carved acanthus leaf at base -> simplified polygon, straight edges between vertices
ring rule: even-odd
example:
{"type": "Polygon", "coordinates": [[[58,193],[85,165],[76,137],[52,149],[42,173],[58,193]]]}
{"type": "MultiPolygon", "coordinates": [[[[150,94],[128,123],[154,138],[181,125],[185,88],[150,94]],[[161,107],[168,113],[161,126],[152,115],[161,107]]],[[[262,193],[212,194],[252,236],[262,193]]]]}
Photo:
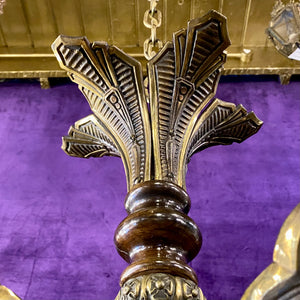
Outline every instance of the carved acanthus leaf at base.
{"type": "Polygon", "coordinates": [[[115,300],[153,300],[157,299],[176,300],[206,300],[200,288],[192,281],[179,277],[161,273],[152,274],[133,278],[124,283],[122,287],[115,300]]]}

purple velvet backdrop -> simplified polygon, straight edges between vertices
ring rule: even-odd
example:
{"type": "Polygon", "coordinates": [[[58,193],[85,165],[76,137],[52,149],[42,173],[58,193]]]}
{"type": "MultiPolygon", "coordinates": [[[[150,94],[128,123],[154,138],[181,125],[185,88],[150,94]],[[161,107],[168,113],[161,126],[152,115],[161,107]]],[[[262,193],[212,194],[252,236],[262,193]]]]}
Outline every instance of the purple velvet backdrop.
{"type": "MultiPolygon", "coordinates": [[[[48,90],[41,90],[37,82],[5,82],[0,84],[0,153],[0,282],[13,290],[24,300],[78,300],[113,299],[119,290],[118,279],[126,264],[118,255],[113,244],[114,231],[119,223],[126,215],[123,204],[127,189],[121,159],[108,157],[87,160],[68,157],[60,148],[62,135],[66,134],[70,125],[90,113],[87,102],[74,84],[57,85],[48,90]]],[[[229,146],[220,146],[208,149],[192,158],[187,175],[187,189],[192,201],[190,215],[199,226],[203,236],[203,246],[197,258],[192,263],[192,267],[197,271],[200,286],[209,300],[223,299],[232,300],[239,299],[247,287],[260,272],[271,263],[274,244],[282,223],[299,201],[299,189],[300,167],[299,159],[300,95],[300,81],[295,81],[284,87],[276,81],[243,81],[235,77],[231,81],[220,83],[217,95],[220,99],[242,104],[249,110],[253,110],[265,123],[259,133],[243,143],[229,146]]]]}

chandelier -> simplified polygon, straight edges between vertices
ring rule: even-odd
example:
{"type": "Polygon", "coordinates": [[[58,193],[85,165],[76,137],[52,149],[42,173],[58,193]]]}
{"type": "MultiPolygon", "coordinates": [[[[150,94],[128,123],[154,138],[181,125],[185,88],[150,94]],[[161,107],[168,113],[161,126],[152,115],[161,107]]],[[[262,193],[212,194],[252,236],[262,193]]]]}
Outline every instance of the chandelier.
{"type": "Polygon", "coordinates": [[[196,274],[188,264],[199,252],[202,241],[200,231],[192,219],[187,216],[190,208],[190,199],[186,191],[185,178],[188,163],[192,155],[213,145],[227,145],[235,142],[239,143],[257,132],[263,123],[252,112],[248,113],[243,106],[239,106],[213,98],[226,57],[224,51],[230,44],[227,32],[226,18],[213,10],[202,18],[191,20],[186,28],[174,33],[172,41],[166,43],[160,51],[155,55],[153,48],[162,44],[157,41],[155,29],[161,24],[153,18],[159,17],[154,4],[143,20],[152,19],[146,23],[151,29],[151,37],[145,43],[145,52],[148,58],[149,110],[147,103],[140,63],[116,47],[102,42],[89,42],[86,38],[59,36],[53,44],[52,48],[62,68],[66,70],[86,98],[93,113],[75,123],[64,138],[62,148],[69,155],[83,158],[109,156],[118,156],[122,158],[127,180],[128,194],[124,203],[129,216],[119,224],[115,234],[115,244],[119,253],[129,264],[121,276],[121,289],[116,299],[205,299],[198,285],[196,274]]]}

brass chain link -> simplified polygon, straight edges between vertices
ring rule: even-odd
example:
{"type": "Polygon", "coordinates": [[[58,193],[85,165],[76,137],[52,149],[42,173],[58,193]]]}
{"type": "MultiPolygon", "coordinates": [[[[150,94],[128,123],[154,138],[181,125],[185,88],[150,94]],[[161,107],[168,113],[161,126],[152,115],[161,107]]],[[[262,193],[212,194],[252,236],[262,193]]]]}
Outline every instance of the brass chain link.
{"type": "Polygon", "coordinates": [[[160,27],[162,22],[162,15],[161,11],[156,8],[158,0],[148,0],[150,3],[150,9],[145,12],[143,22],[145,26],[146,27],[151,29],[151,33],[150,38],[146,39],[144,43],[144,56],[149,60],[156,55],[156,51],[154,49],[156,46],[159,50],[163,47],[163,43],[161,40],[157,39],[156,32],[157,27],[160,27]]]}

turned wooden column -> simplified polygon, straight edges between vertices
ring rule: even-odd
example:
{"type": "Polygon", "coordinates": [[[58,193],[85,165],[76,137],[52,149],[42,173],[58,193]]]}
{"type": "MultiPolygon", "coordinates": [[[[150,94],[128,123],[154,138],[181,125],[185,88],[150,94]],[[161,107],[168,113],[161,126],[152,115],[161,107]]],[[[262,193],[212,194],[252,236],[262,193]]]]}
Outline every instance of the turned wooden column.
{"type": "Polygon", "coordinates": [[[167,42],[157,55],[148,62],[148,81],[149,107],[146,100],[141,64],[117,48],[102,42],[90,43],[85,37],[73,37],[59,36],[51,46],[62,68],[68,71],[70,77],[78,86],[86,98],[93,113],[77,122],[71,127],[67,136],[63,137],[63,149],[68,155],[85,158],[107,155],[122,157],[127,180],[128,194],[125,201],[125,205],[128,215],[117,228],[115,235],[115,242],[118,252],[129,264],[121,276],[121,290],[116,298],[121,300],[138,299],[205,299],[197,284],[197,276],[188,264],[199,252],[201,245],[201,235],[197,226],[192,219],[187,216],[190,208],[190,199],[185,190],[186,167],[192,155],[213,145],[226,145],[236,142],[241,142],[257,132],[263,123],[252,112],[248,113],[243,107],[213,98],[226,57],[224,51],[230,43],[227,32],[226,18],[213,10],[203,17],[189,21],[187,28],[174,33],[172,42],[167,42]]]}
{"type": "Polygon", "coordinates": [[[115,243],[119,253],[130,265],[126,268],[121,277],[121,285],[130,278],[153,273],[165,273],[185,278],[197,283],[197,276],[188,264],[199,252],[201,245],[201,235],[197,226],[193,220],[187,216],[190,206],[190,199],[186,192],[181,188],[174,184],[162,181],[149,181],[136,185],[126,197],[125,204],[126,209],[129,214],[121,223],[118,227],[115,234],[115,243]]]}

